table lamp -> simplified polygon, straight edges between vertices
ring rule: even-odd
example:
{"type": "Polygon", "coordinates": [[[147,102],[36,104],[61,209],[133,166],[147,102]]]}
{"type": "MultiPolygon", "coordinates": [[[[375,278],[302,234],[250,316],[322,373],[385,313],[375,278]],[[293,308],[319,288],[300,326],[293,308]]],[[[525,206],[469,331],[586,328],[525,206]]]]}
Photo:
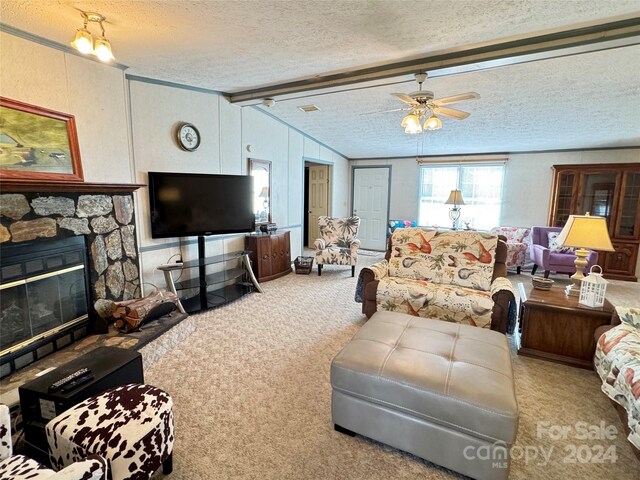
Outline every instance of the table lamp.
{"type": "Polygon", "coordinates": [[[456,189],[451,191],[449,197],[445,203],[447,205],[453,205],[449,212],[449,216],[452,221],[452,230],[457,230],[457,222],[460,216],[460,206],[465,204],[462,196],[461,191],[456,189]]]}
{"type": "Polygon", "coordinates": [[[263,204],[265,211],[266,211],[268,207],[269,197],[268,187],[263,187],[259,195],[260,198],[263,198],[263,204]]]}
{"type": "Polygon", "coordinates": [[[566,295],[577,296],[580,294],[580,288],[581,280],[585,277],[584,270],[588,263],[586,258],[589,254],[588,249],[604,251],[614,251],[607,228],[606,218],[597,216],[591,216],[587,211],[586,215],[570,215],[569,219],[557,238],[557,245],[578,248],[575,252],[576,258],[575,263],[576,273],[571,277],[575,282],[566,288],[566,295]]]}

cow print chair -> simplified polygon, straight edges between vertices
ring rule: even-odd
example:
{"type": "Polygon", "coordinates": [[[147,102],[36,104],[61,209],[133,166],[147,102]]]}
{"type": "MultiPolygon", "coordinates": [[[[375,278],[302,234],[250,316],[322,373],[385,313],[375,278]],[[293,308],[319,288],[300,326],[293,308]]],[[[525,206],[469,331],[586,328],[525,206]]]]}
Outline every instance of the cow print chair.
{"type": "Polygon", "coordinates": [[[11,437],[10,417],[9,408],[5,405],[0,405],[0,479],[19,480],[107,480],[107,462],[99,456],[90,456],[72,464],[58,472],[50,469],[30,458],[22,455],[14,455],[11,437]]]}
{"type": "Polygon", "coordinates": [[[52,465],[60,467],[91,454],[97,454],[108,460],[112,480],[147,480],[162,466],[164,475],[172,472],[172,455],[174,439],[173,424],[172,399],[167,393],[155,387],[141,384],[129,384],[117,387],[87,399],[59,415],[46,425],[46,431],[52,465]]]}

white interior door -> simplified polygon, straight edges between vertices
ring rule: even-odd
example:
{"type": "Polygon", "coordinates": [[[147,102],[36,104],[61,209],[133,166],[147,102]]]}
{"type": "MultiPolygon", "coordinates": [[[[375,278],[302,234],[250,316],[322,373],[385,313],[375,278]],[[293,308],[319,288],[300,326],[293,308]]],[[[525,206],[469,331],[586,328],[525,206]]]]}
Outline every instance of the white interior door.
{"type": "Polygon", "coordinates": [[[354,177],[353,200],[353,214],[360,217],[360,225],[358,236],[361,242],[361,248],[373,250],[386,250],[386,233],[388,218],[389,182],[390,169],[386,167],[379,168],[354,168],[353,173],[354,177]]]}
{"type": "Polygon", "coordinates": [[[329,165],[313,165],[309,167],[309,200],[308,223],[308,239],[309,247],[313,247],[315,240],[319,238],[318,216],[329,215],[328,205],[329,179],[329,165]]]}

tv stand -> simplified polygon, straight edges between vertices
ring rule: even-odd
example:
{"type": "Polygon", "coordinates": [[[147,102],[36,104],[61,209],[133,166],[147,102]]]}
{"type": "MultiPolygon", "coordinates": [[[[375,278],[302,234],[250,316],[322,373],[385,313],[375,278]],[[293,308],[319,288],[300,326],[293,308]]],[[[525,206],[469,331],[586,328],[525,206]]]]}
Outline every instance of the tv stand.
{"type": "Polygon", "coordinates": [[[193,313],[219,307],[229,303],[255,290],[264,293],[252,270],[248,251],[238,251],[209,257],[205,257],[205,236],[198,236],[198,259],[174,265],[170,264],[162,265],[157,268],[163,272],[168,289],[179,297],[178,308],[181,313],[193,313]],[[179,271],[198,267],[198,277],[178,282],[174,282],[172,271],[179,271]],[[224,264],[222,270],[214,273],[206,274],[206,267],[215,264],[224,264]],[[181,297],[178,293],[188,291],[181,297]],[[236,261],[234,265],[226,263],[236,261]],[[197,290],[196,294],[188,292],[197,290]],[[236,283],[229,284],[232,280],[236,283]]]}

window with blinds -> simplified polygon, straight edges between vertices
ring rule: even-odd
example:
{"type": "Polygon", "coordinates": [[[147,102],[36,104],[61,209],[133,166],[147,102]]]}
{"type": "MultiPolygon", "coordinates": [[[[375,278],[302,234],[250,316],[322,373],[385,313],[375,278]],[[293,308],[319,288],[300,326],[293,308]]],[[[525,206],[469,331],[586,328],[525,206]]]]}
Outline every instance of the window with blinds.
{"type": "Polygon", "coordinates": [[[444,204],[452,190],[457,189],[461,190],[465,205],[461,206],[461,213],[457,228],[465,228],[465,224],[472,228],[486,230],[499,225],[504,171],[504,164],[485,164],[479,165],[468,164],[464,165],[445,165],[421,166],[420,171],[419,226],[430,226],[451,227],[452,223],[449,217],[449,212],[451,205],[444,204]]]}

